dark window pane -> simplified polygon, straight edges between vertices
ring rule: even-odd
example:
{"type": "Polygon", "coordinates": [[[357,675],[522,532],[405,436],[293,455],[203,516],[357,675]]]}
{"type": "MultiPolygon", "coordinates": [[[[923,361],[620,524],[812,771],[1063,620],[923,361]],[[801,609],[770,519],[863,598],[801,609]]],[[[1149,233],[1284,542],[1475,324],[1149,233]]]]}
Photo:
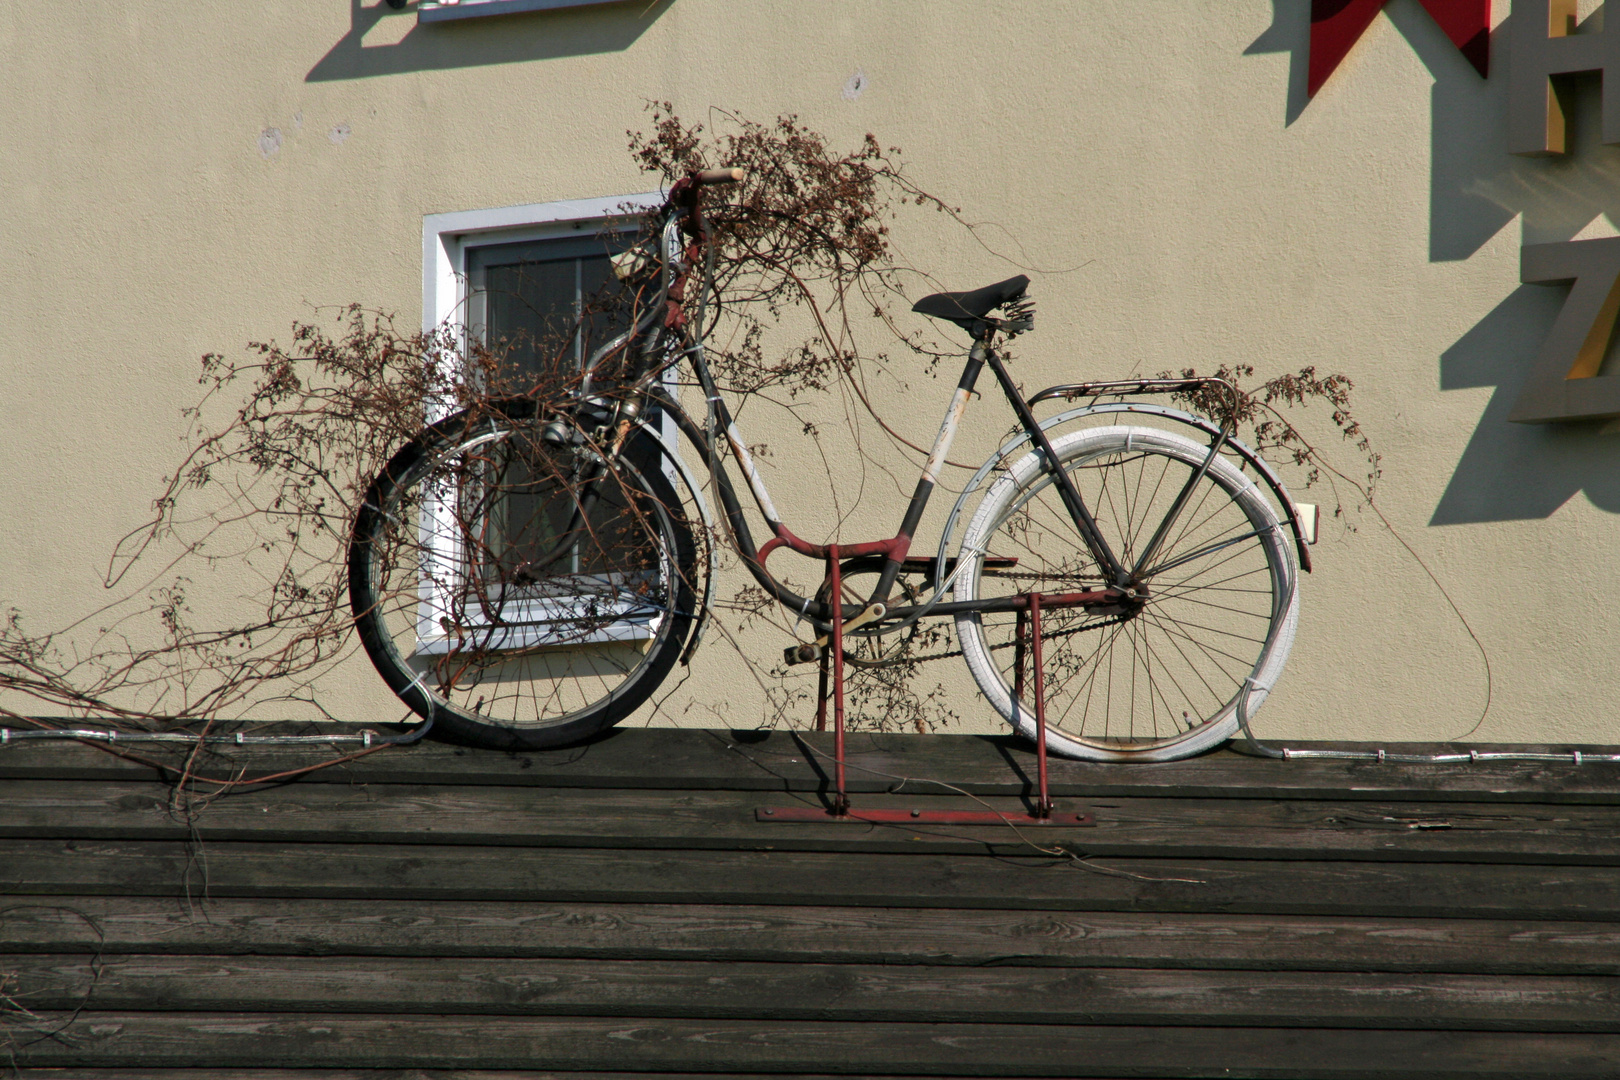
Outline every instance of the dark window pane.
{"type": "Polygon", "coordinates": [[[531,382],[573,374],[596,347],[623,328],[624,319],[619,310],[619,287],[611,273],[609,254],[624,249],[626,241],[616,234],[480,246],[468,252],[469,323],[475,339],[506,358],[518,380],[531,382]]]}
{"type": "Polygon", "coordinates": [[[485,343],[492,351],[504,353],[523,374],[577,370],[573,333],[576,314],[577,260],[550,262],[530,262],[488,267],[485,279],[486,306],[485,343]]]}
{"type": "MultiPolygon", "coordinates": [[[[612,275],[609,254],[625,249],[628,238],[596,236],[486,245],[468,250],[468,322],[471,336],[505,359],[512,390],[571,380],[592,351],[627,325],[618,303],[620,287],[612,275]]],[[[640,562],[632,536],[623,533],[637,518],[611,483],[590,488],[589,506],[582,506],[565,478],[577,462],[569,455],[556,453],[538,441],[516,438],[493,450],[465,494],[473,500],[462,512],[474,528],[485,597],[546,590],[545,582],[576,575],[622,576],[640,562]]]]}

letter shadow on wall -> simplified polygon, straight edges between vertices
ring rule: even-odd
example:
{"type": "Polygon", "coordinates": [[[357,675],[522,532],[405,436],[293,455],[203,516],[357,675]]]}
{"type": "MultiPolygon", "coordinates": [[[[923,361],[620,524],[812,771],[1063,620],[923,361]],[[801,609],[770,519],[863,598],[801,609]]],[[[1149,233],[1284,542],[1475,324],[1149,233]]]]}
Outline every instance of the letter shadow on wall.
{"type": "Polygon", "coordinates": [[[305,82],[341,81],[410,72],[464,68],[624,51],[673,4],[673,0],[624,0],[599,6],[480,17],[415,25],[394,44],[366,46],[363,39],[385,19],[417,19],[414,3],[398,12],[382,0],[367,5],[360,0],[349,0],[350,30],[306,73],[305,82]]]}
{"type": "Polygon", "coordinates": [[[1286,97],[1284,126],[1290,126],[1302,114],[1309,101],[1307,96],[1308,56],[1311,0],[1273,0],[1273,21],[1264,33],[1245,49],[1243,55],[1287,52],[1291,58],[1286,97]]]}
{"type": "Polygon", "coordinates": [[[1565,288],[1522,284],[1446,351],[1440,357],[1440,391],[1496,387],[1432,515],[1431,526],[1549,517],[1573,496],[1582,491],[1594,505],[1620,514],[1620,436],[1602,433],[1608,421],[1538,424],[1510,423],[1508,418],[1531,358],[1544,340],[1567,293],[1565,288]]]}
{"type": "MultiPolygon", "coordinates": [[[[1431,95],[1430,260],[1436,262],[1464,261],[1520,217],[1523,245],[1570,240],[1601,214],[1620,225],[1620,148],[1599,142],[1600,83],[1595,75],[1561,79],[1559,89],[1568,119],[1569,154],[1538,159],[1511,155],[1506,151],[1507,71],[1511,14],[1492,31],[1489,80],[1479,75],[1416,0],[1389,0],[1367,33],[1387,32],[1392,23],[1434,79],[1431,95]]],[[[1580,491],[1602,509],[1620,513],[1620,436],[1602,433],[1605,421],[1527,425],[1507,421],[1534,358],[1569,290],[1567,286],[1520,285],[1441,356],[1439,390],[1497,387],[1430,518],[1433,525],[1548,517],[1580,491]]],[[[1244,53],[1288,52],[1291,58],[1285,124],[1290,126],[1312,102],[1305,96],[1311,0],[1273,0],[1273,23],[1244,53]]],[[[1356,70],[1353,53],[1318,94],[1352,93],[1356,70]]],[[[1383,119],[1367,114],[1364,122],[1377,125],[1383,119]]],[[[1616,361],[1612,345],[1605,371],[1616,361]]]]}

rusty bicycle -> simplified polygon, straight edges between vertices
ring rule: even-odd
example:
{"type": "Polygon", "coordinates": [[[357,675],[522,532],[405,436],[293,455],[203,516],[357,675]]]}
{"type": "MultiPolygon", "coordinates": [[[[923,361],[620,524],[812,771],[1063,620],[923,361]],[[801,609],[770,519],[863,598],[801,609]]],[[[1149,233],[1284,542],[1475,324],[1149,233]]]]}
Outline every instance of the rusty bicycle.
{"type": "Polygon", "coordinates": [[[396,453],[363,495],[348,550],[350,600],[360,640],[385,682],[444,736],[492,748],[539,748],[576,742],[630,715],[700,645],[712,606],[717,538],[724,538],[764,592],[814,629],[814,638],[785,649],[786,663],[819,663],[842,729],[843,665],[892,661],[923,620],[948,620],[984,700],[1016,730],[1059,754],[1099,760],[1169,760],[1221,744],[1268,695],[1285,663],[1298,621],[1298,576],[1314,537],[1314,508],[1295,504],[1273,469],[1234,437],[1230,424],[1141,399],[1203,387],[1237,392],[1218,380],[1150,379],[1059,384],[1024,398],[1009,374],[999,344],[1034,327],[1028,277],[921,298],[912,310],[962,328],[973,340],[944,419],[894,535],[879,540],[814,544],[788,528],[704,357],[703,312],[713,282],[704,192],[741,179],[741,170],[697,171],[673,183],[650,238],[613,258],[631,299],[627,326],[592,352],[563,395],[495,398],[435,421],[396,453]],[[1013,436],[963,485],[932,554],[913,554],[912,543],[976,384],[987,367],[1018,420],[1013,436]],[[771,571],[770,558],[783,550],[823,563],[822,587],[802,596],[771,571]],[[704,396],[701,415],[688,414],[668,385],[678,368],[704,396]],[[737,470],[769,535],[758,544],[730,471],[737,470]],[[1042,420],[1034,409],[1059,400],[1069,407],[1042,420]]]}

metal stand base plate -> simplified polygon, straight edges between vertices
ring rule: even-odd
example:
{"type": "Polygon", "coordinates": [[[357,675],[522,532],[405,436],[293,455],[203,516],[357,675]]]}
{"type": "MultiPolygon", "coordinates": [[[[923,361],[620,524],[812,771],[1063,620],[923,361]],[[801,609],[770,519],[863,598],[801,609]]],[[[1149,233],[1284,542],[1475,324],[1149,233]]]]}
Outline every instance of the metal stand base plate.
{"type": "Polygon", "coordinates": [[[1093,827],[1096,822],[1091,814],[1054,811],[1049,817],[1041,818],[1026,812],[912,810],[894,809],[849,809],[845,814],[838,814],[827,808],[794,806],[790,807],[763,807],[756,810],[756,820],[762,822],[986,825],[1093,827]]]}

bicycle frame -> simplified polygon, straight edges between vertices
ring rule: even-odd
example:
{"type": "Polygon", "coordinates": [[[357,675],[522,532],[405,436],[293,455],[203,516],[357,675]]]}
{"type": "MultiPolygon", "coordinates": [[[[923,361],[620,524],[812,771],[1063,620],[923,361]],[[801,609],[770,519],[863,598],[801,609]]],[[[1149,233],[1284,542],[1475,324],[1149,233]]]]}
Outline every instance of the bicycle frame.
{"type": "Polygon", "coordinates": [[[560,368],[545,367],[527,395],[488,399],[432,423],[398,450],[372,481],[356,514],[348,550],[350,604],[365,651],[400,699],[454,737],[498,748],[542,747],[592,735],[640,710],[679,661],[689,661],[710,619],[721,545],[736,550],[765,595],[812,624],[811,642],[787,650],[788,662],[820,661],[816,728],[833,730],[837,793],[829,813],[848,815],[843,746],[846,666],[897,669],[862,689],[898,687],[902,710],[921,705],[902,683],[945,637],[915,625],[927,616],[952,618],[956,647],[987,705],[1037,745],[1038,820],[1054,820],[1044,778],[1045,747],[1095,760],[1170,760],[1214,747],[1266,697],[1282,669],[1298,622],[1297,561],[1289,550],[1279,504],[1301,544],[1300,514],[1268,467],[1233,437],[1239,392],[1216,379],[1146,380],[1054,386],[1023,400],[998,345],[1032,326],[1027,277],[918,300],[913,309],[968,330],[973,343],[895,532],[879,540],[809,543],[788,527],[709,367],[705,346],[718,257],[702,212],[700,186],[742,179],[731,169],[692,174],[674,184],[655,234],[613,259],[630,327],[595,349],[570,389],[554,394],[560,368]],[[1017,418],[1013,438],[968,480],[946,519],[937,556],[912,555],[914,540],[986,367],[1017,418]],[[1234,396],[1222,423],[1124,397],[1218,387],[1234,396]],[[773,575],[770,560],[782,547],[823,564],[809,589],[773,575]],[[1045,400],[1090,398],[1090,403],[1038,421],[1033,410],[1045,400]],[[1171,424],[1112,425],[1108,412],[1148,412],[1171,424]],[[745,509],[744,483],[769,532],[745,509]],[[957,529],[969,494],[977,507],[957,529]],[[697,388],[705,407],[685,411],[697,388]]]}
{"type": "MultiPolygon", "coordinates": [[[[1231,437],[1230,425],[1215,426],[1183,413],[1212,438],[1204,465],[1192,474],[1133,567],[1126,567],[1112,550],[1068,473],[1052,465],[1057,459],[1043,422],[1036,420],[1031,406],[1049,398],[1134,391],[1160,393],[1218,384],[1236,395],[1235,387],[1215,379],[1135,380],[1128,383],[1073,384],[1049,388],[1024,401],[995,348],[998,321],[979,319],[965,366],[898,528],[892,537],[855,543],[815,544],[794,535],[775,505],[764,478],[712,376],[704,355],[703,318],[712,281],[712,260],[700,197],[702,185],[694,175],[672,185],[658,240],[659,288],[634,326],[598,349],[586,365],[579,397],[583,401],[591,396],[596,369],[607,358],[641,341],[646,363],[614,414],[610,455],[619,453],[632,430],[653,431],[645,416],[651,405],[673,418],[682,435],[704,456],[731,539],[753,577],[772,597],[825,633],[836,621],[844,632],[895,630],[926,616],[946,616],[968,611],[1024,611],[1030,601],[1020,596],[961,602],[941,601],[961,566],[952,566],[942,548],[927,582],[931,592],[916,603],[891,607],[889,600],[979,377],[988,365],[1019,421],[1023,434],[1008,445],[1038,449],[1067,511],[1102,577],[1103,588],[1041,596],[1041,608],[1085,607],[1106,611],[1139,602],[1155,570],[1151,560],[1183,509],[1188,496],[1224,448],[1259,466],[1289,518],[1307,571],[1309,560],[1295,507],[1273,472],[1231,437]],[[767,560],[781,547],[812,559],[880,558],[882,569],[864,605],[833,604],[792,592],[768,571],[767,560]],[[662,374],[685,358],[706,400],[706,422],[701,428],[659,384],[662,374]],[[724,439],[772,536],[760,546],[756,540],[718,450],[724,439]],[[700,261],[705,265],[695,319],[686,313],[686,290],[700,261]]],[[[817,647],[789,650],[790,659],[815,660],[817,647]]],[[[684,467],[685,482],[697,494],[694,479],[684,467]]],[[[702,632],[701,622],[686,653],[690,654],[702,632]]],[[[666,454],[673,449],[659,437],[666,454]]]]}

